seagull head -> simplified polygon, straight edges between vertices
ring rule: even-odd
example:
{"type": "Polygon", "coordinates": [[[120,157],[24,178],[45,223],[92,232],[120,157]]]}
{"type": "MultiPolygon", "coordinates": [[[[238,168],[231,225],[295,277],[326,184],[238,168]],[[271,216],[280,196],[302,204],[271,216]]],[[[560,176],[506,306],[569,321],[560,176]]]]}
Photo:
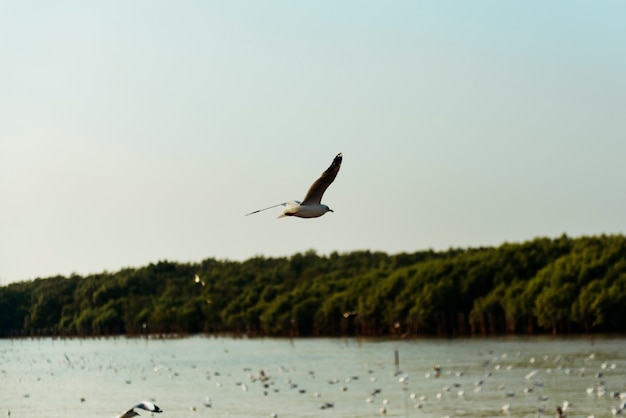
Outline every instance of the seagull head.
{"type": "Polygon", "coordinates": [[[325,208],[326,212],[333,212],[334,214],[334,211],[327,206],[325,205],[322,206],[325,208]]]}

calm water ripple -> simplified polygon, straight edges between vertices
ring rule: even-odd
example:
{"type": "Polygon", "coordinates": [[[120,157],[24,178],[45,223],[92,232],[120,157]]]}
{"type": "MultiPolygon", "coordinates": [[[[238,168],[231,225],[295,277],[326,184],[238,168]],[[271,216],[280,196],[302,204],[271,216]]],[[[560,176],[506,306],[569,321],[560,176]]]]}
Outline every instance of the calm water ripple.
{"type": "MultiPolygon", "coordinates": [[[[0,340],[0,416],[23,417],[113,417],[140,401],[151,400],[164,410],[160,417],[285,417],[374,417],[383,415],[393,417],[555,417],[557,406],[567,405],[567,417],[612,417],[611,410],[626,402],[626,338],[534,338],[375,340],[341,339],[240,339],[191,337],[182,339],[68,339],[0,340]],[[442,367],[437,376],[435,365],[442,367]],[[399,365],[395,364],[397,350],[399,365]]],[[[141,411],[141,416],[150,416],[149,412],[141,411]]]]}

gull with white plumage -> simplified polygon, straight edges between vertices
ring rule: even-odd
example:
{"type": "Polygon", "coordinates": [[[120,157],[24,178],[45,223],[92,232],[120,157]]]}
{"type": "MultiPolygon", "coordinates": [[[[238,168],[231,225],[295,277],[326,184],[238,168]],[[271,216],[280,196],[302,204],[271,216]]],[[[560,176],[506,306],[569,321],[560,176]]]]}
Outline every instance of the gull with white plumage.
{"type": "Polygon", "coordinates": [[[292,216],[303,218],[314,218],[319,217],[328,212],[334,212],[326,205],[321,203],[322,196],[335,179],[341,166],[342,160],[342,153],[338,153],[329,168],[312,184],[302,202],[296,201],[289,201],[281,203],[265,208],[248,213],[246,216],[279,206],[286,206],[279,218],[283,217],[292,216]]]}
{"type": "Polygon", "coordinates": [[[129,418],[141,415],[134,410],[136,409],[142,409],[150,412],[154,412],[159,413],[163,412],[158,406],[151,402],[147,401],[144,401],[134,406],[122,414],[115,418],[129,418]]]}

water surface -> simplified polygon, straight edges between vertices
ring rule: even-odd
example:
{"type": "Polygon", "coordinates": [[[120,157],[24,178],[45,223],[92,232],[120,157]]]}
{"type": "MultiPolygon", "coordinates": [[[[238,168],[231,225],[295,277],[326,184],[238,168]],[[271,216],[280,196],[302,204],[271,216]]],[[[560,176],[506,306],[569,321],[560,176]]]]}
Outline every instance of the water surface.
{"type": "MultiPolygon", "coordinates": [[[[281,417],[374,417],[382,415],[401,417],[554,417],[556,406],[568,402],[568,417],[611,417],[611,409],[620,406],[619,392],[626,392],[626,338],[580,338],[558,339],[541,337],[525,338],[382,340],[336,339],[245,339],[197,337],[179,339],[32,339],[0,340],[0,416],[23,417],[113,417],[142,400],[152,400],[165,411],[159,417],[270,417],[272,413],[281,417]],[[441,373],[436,377],[434,365],[441,365],[441,373]]],[[[141,416],[151,416],[148,412],[141,411],[141,416]]]]}

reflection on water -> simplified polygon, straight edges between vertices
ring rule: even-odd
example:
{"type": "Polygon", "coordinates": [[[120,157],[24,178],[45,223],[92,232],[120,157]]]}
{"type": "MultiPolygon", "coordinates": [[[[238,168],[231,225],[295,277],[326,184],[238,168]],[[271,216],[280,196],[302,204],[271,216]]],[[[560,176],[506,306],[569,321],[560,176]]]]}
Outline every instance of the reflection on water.
{"type": "Polygon", "coordinates": [[[168,340],[119,339],[51,340],[0,340],[0,416],[23,417],[113,417],[143,400],[152,400],[165,411],[159,417],[270,417],[273,413],[280,417],[372,417],[381,415],[403,417],[555,417],[557,406],[566,405],[568,417],[611,417],[611,408],[619,408],[626,393],[626,338],[581,338],[563,339],[545,338],[374,340],[340,339],[238,339],[193,337],[168,340]]]}

